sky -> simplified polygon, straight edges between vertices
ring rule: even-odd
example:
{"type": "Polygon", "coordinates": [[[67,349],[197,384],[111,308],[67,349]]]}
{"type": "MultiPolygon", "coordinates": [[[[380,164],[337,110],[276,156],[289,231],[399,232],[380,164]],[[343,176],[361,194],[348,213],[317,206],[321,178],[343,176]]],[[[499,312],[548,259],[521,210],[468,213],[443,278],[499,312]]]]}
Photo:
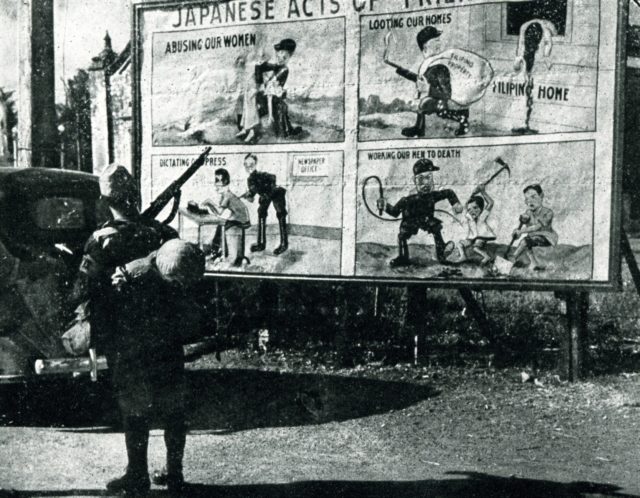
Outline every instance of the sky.
{"type": "MultiPolygon", "coordinates": [[[[106,30],[111,35],[114,51],[123,50],[130,38],[130,0],[54,0],[54,27],[56,62],[56,95],[58,101],[64,101],[64,93],[60,78],[71,78],[79,68],[88,68],[93,57],[99,54],[104,45],[104,37],[106,30]]],[[[19,0],[0,0],[0,83],[0,87],[9,90],[15,90],[17,85],[18,56],[17,51],[17,4],[19,0]]]]}

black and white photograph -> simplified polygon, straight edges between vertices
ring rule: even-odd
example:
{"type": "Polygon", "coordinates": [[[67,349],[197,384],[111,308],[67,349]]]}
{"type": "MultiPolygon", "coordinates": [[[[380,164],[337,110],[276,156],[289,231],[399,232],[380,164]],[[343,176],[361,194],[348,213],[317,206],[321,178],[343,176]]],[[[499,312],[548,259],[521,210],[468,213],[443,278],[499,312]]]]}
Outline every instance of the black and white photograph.
{"type": "Polygon", "coordinates": [[[640,497],[640,113],[640,0],[0,0],[0,498],[96,497],[205,498],[551,498],[640,497]]]}

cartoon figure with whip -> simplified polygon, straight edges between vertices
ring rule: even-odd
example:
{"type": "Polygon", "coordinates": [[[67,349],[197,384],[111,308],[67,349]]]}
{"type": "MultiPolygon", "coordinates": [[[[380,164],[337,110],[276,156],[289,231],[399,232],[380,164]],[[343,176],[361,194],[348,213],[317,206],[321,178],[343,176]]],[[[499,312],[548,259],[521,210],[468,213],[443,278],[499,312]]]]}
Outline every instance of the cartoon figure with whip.
{"type": "Polygon", "coordinates": [[[418,193],[403,197],[395,204],[390,204],[382,195],[377,202],[379,213],[385,212],[394,217],[402,216],[398,236],[398,256],[389,262],[391,267],[399,267],[412,265],[409,255],[408,240],[422,230],[432,235],[435,243],[436,257],[438,262],[446,264],[447,258],[456,245],[452,242],[445,243],[442,233],[442,221],[435,217],[435,204],[446,199],[452,207],[455,213],[459,214],[463,212],[463,207],[452,189],[434,190],[433,172],[441,169],[428,159],[419,159],[413,166],[414,182],[418,193]]]}

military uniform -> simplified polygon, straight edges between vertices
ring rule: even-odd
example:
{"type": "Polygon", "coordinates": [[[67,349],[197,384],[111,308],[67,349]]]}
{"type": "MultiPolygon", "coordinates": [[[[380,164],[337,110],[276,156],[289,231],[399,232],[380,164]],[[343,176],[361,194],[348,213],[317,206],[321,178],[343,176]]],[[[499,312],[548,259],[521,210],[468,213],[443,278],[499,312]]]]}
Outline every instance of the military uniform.
{"type": "Polygon", "coordinates": [[[168,455],[179,455],[181,462],[186,432],[184,421],[183,395],[184,391],[182,347],[177,348],[173,342],[159,341],[165,317],[156,312],[161,308],[154,297],[159,291],[155,289],[143,295],[119,292],[113,285],[111,277],[117,268],[157,250],[168,239],[177,237],[177,233],[156,222],[147,222],[141,218],[134,207],[135,191],[131,177],[123,167],[110,166],[100,179],[101,192],[109,204],[126,213],[105,224],[90,237],[85,246],[83,258],[73,292],[74,304],[88,301],[92,345],[106,355],[114,390],[122,416],[128,460],[127,472],[124,476],[107,484],[107,488],[112,491],[135,493],[145,492],[149,487],[147,452],[151,412],[159,405],[167,412],[165,419],[165,437],[168,455]]]}
{"type": "MultiPolygon", "coordinates": [[[[420,76],[424,77],[430,85],[428,95],[419,94],[419,102],[415,126],[402,129],[402,135],[409,137],[425,137],[425,115],[435,114],[440,118],[453,120],[459,122],[459,128],[454,132],[457,136],[467,134],[469,127],[469,110],[465,108],[451,108],[450,101],[452,93],[451,86],[451,76],[448,68],[442,64],[434,64],[439,55],[434,55],[423,60],[417,73],[401,68],[396,69],[397,74],[417,84],[420,76]]],[[[440,36],[441,32],[431,26],[427,26],[420,31],[417,36],[417,42],[420,49],[431,40],[440,36]]]]}
{"type": "MultiPolygon", "coordinates": [[[[182,381],[176,375],[165,377],[154,354],[149,354],[146,348],[152,328],[140,323],[141,316],[148,310],[136,308],[125,295],[116,291],[111,284],[111,276],[117,267],[144,256],[159,248],[163,241],[160,231],[139,221],[118,221],[109,222],[93,234],[86,245],[79,275],[74,290],[77,301],[88,300],[92,345],[105,354],[110,370],[113,389],[122,415],[128,458],[127,475],[139,476],[144,489],[144,474],[148,487],[147,452],[150,411],[152,407],[151,400],[165,387],[167,393],[166,406],[175,406],[177,411],[183,412],[181,402],[182,381]],[[155,381],[163,378],[172,380],[165,386],[157,386],[155,381]]],[[[167,360],[171,370],[177,371],[180,359],[175,355],[167,360]]]]}
{"type": "Polygon", "coordinates": [[[248,192],[249,198],[259,195],[258,219],[258,242],[251,247],[252,252],[263,251],[266,246],[266,222],[269,206],[273,203],[274,208],[278,219],[280,231],[280,245],[273,253],[279,254],[288,248],[288,236],[286,220],[287,213],[286,204],[286,189],[276,184],[276,176],[270,173],[254,170],[250,174],[247,180],[248,192]]]}
{"type": "MultiPolygon", "coordinates": [[[[402,216],[398,237],[399,256],[390,262],[391,266],[404,266],[410,264],[408,245],[408,240],[422,230],[433,235],[438,262],[445,262],[446,258],[445,249],[446,245],[442,235],[442,221],[434,216],[436,203],[446,200],[453,206],[459,205],[459,199],[453,190],[447,189],[425,192],[419,192],[402,198],[395,204],[384,203],[384,209],[386,213],[394,217],[402,216]]],[[[440,170],[429,159],[420,159],[413,166],[414,177],[422,174],[440,170]]]]}
{"type": "Polygon", "coordinates": [[[452,206],[460,202],[453,190],[446,189],[425,194],[417,193],[402,198],[394,205],[387,205],[385,211],[393,217],[402,216],[398,237],[398,241],[402,253],[408,255],[408,239],[417,234],[420,229],[433,235],[438,261],[443,262],[445,258],[445,243],[441,231],[443,222],[434,216],[435,204],[443,200],[448,200],[452,206]]]}
{"type": "MultiPolygon", "coordinates": [[[[302,130],[300,127],[294,127],[291,123],[288,111],[288,106],[286,100],[287,95],[284,87],[289,75],[289,70],[287,66],[282,64],[264,62],[255,66],[255,75],[256,85],[259,87],[264,84],[277,83],[276,87],[277,91],[273,92],[267,91],[260,91],[257,96],[258,112],[261,117],[267,115],[269,111],[268,99],[272,98],[272,107],[274,122],[274,130],[276,135],[286,137],[298,135],[302,130]],[[270,72],[274,75],[269,79],[265,81],[265,74],[270,72]]],[[[296,48],[295,40],[290,39],[284,39],[274,46],[276,51],[283,50],[287,51],[292,55],[296,48]]]]}

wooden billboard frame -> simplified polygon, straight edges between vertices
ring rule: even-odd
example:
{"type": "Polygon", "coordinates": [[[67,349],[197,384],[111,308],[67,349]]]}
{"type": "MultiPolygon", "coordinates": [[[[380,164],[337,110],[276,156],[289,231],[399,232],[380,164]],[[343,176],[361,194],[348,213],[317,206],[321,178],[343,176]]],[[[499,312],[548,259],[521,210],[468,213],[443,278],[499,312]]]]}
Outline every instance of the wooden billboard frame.
{"type": "MultiPolygon", "coordinates": [[[[446,280],[439,278],[406,278],[384,277],[301,275],[220,272],[206,274],[210,277],[239,280],[264,280],[337,284],[381,285],[394,286],[421,286],[427,288],[442,288],[482,290],[511,290],[567,292],[610,291],[618,291],[622,288],[621,278],[622,196],[623,144],[624,116],[624,94],[626,25],[628,14],[629,0],[618,0],[617,15],[615,77],[613,123],[611,205],[610,209],[609,264],[608,281],[533,280],[499,279],[493,278],[477,279],[463,278],[446,280]]],[[[142,102],[140,72],[142,55],[141,18],[145,11],[215,2],[205,2],[198,0],[134,0],[132,11],[132,86],[133,108],[132,149],[132,161],[133,173],[140,186],[142,162],[142,102]]],[[[350,6],[351,2],[345,0],[345,5],[350,6]]]]}

